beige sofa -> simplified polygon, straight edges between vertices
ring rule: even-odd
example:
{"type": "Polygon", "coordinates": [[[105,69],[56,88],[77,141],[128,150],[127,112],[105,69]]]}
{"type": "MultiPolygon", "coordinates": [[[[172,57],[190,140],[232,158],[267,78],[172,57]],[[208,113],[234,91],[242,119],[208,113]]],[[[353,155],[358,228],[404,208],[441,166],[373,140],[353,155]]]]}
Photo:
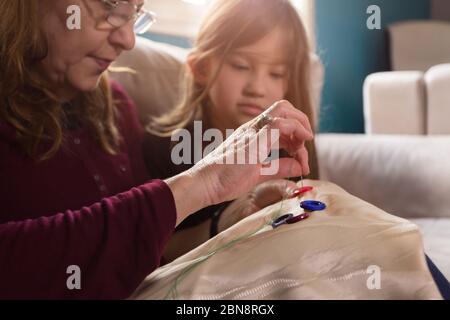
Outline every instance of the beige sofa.
{"type": "MultiPolygon", "coordinates": [[[[364,135],[318,134],[317,142],[321,178],[336,183],[351,193],[378,206],[386,211],[399,216],[409,218],[420,226],[424,237],[426,251],[446,276],[450,279],[450,196],[450,136],[435,137],[428,139],[422,137],[400,136],[374,136],[364,135]]],[[[134,51],[124,53],[115,66],[130,67],[136,70],[137,74],[123,73],[113,73],[113,77],[123,84],[137,104],[143,123],[150,115],[159,114],[174,106],[179,90],[179,81],[184,69],[183,63],[186,57],[186,51],[169,45],[156,43],[139,37],[134,51]]],[[[323,82],[323,68],[319,60],[315,59],[311,80],[314,90],[315,104],[319,105],[320,92],[323,82]]]]}
{"type": "Polygon", "coordinates": [[[389,26],[390,52],[392,71],[375,73],[368,76],[364,85],[364,111],[366,126],[366,132],[370,134],[383,134],[446,135],[450,134],[450,40],[450,22],[429,20],[419,21],[412,21],[400,22],[389,26]]]}
{"type": "Polygon", "coordinates": [[[367,134],[397,134],[420,135],[450,135],[450,63],[433,66],[425,72],[420,70],[380,72],[369,75],[366,79],[364,85],[364,113],[367,134]]]}

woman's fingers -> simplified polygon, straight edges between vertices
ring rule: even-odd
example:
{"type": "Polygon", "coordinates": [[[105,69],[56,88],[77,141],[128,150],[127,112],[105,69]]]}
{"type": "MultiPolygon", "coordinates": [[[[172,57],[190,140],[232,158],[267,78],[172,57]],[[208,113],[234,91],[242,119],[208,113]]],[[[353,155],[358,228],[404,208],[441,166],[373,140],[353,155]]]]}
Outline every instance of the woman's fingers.
{"type": "Polygon", "coordinates": [[[304,141],[308,141],[313,139],[312,133],[296,120],[292,119],[275,118],[272,122],[268,127],[271,129],[278,129],[280,133],[280,143],[284,143],[280,147],[284,148],[293,147],[300,148],[304,143],[304,141]]]}
{"type": "Polygon", "coordinates": [[[269,168],[275,168],[269,171],[273,174],[263,174],[259,177],[261,182],[268,181],[274,179],[281,179],[306,175],[306,170],[303,169],[301,163],[295,158],[283,158],[271,161],[268,165],[269,168]]]}
{"type": "Polygon", "coordinates": [[[259,159],[266,159],[270,151],[276,149],[283,149],[288,151],[291,155],[295,155],[299,150],[304,149],[304,143],[306,140],[310,140],[314,137],[296,120],[290,119],[275,118],[263,129],[258,132],[258,145],[260,149],[258,151],[259,155],[259,159]]]}
{"type": "Polygon", "coordinates": [[[302,169],[302,175],[305,176],[309,174],[310,172],[310,170],[308,158],[308,152],[306,148],[304,147],[300,149],[299,149],[297,153],[295,154],[295,158],[296,158],[298,162],[300,162],[302,169]]]}
{"type": "Polygon", "coordinates": [[[278,117],[286,119],[294,119],[300,122],[303,127],[312,134],[314,133],[311,127],[310,122],[307,116],[302,112],[297,109],[289,102],[285,100],[276,102],[265,112],[273,117],[278,117]]]}
{"type": "Polygon", "coordinates": [[[305,175],[309,173],[308,154],[305,148],[305,141],[313,140],[313,133],[307,117],[301,112],[293,107],[289,102],[281,101],[270,108],[261,116],[247,123],[236,130],[229,138],[190,170],[201,176],[210,200],[212,204],[234,199],[251,190],[259,183],[270,180],[305,175]],[[286,149],[294,158],[284,158],[265,163],[271,151],[277,149],[286,149]]]}

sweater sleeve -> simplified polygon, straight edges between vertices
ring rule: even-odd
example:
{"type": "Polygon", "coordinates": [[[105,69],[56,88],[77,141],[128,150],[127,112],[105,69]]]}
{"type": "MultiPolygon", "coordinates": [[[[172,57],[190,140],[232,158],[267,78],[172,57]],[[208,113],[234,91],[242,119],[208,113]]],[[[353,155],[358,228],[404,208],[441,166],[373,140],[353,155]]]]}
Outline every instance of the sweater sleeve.
{"type": "Polygon", "coordinates": [[[154,180],[144,185],[134,188],[127,192],[105,199],[89,207],[76,211],[68,211],[51,216],[31,220],[11,222],[0,225],[0,299],[123,299],[131,295],[144,278],[158,266],[165,244],[174,230],[176,219],[176,208],[170,188],[162,180],[154,180]]]}

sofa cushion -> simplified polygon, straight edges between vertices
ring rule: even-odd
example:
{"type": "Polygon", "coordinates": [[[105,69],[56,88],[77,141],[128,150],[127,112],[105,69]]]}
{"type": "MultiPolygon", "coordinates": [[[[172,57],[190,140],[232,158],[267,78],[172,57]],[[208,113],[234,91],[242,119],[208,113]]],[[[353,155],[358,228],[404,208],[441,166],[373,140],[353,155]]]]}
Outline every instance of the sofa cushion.
{"type": "Polygon", "coordinates": [[[336,183],[351,193],[379,207],[392,214],[407,218],[432,218],[445,217],[450,218],[450,136],[413,136],[391,135],[367,135],[321,134],[316,137],[317,149],[321,179],[336,183]]]}
{"type": "Polygon", "coordinates": [[[149,117],[160,115],[168,111],[170,107],[175,105],[179,96],[181,80],[184,72],[184,62],[186,59],[188,51],[185,49],[170,45],[152,41],[142,37],[136,37],[136,47],[132,51],[125,52],[118,58],[112,67],[126,67],[135,70],[135,73],[125,72],[111,72],[111,77],[123,85],[137,106],[141,120],[145,124],[149,117]]]}

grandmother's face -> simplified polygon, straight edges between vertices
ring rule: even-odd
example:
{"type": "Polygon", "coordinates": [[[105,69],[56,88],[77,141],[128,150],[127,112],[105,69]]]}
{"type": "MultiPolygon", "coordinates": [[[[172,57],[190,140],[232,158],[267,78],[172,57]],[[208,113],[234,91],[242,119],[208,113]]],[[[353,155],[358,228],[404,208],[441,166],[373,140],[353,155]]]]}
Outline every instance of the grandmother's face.
{"type": "MultiPolygon", "coordinates": [[[[62,99],[69,99],[81,91],[90,91],[96,88],[101,75],[109,66],[123,51],[132,49],[135,44],[135,35],[133,29],[134,21],[132,20],[123,26],[118,28],[111,25],[106,21],[108,14],[107,8],[101,0],[41,0],[42,4],[41,9],[41,25],[48,43],[48,54],[39,67],[40,71],[55,85],[54,91],[62,99]],[[70,30],[67,23],[72,14],[67,12],[71,4],[80,7],[81,29],[70,30]]],[[[141,4],[145,0],[128,0],[135,4],[141,4]]]]}

